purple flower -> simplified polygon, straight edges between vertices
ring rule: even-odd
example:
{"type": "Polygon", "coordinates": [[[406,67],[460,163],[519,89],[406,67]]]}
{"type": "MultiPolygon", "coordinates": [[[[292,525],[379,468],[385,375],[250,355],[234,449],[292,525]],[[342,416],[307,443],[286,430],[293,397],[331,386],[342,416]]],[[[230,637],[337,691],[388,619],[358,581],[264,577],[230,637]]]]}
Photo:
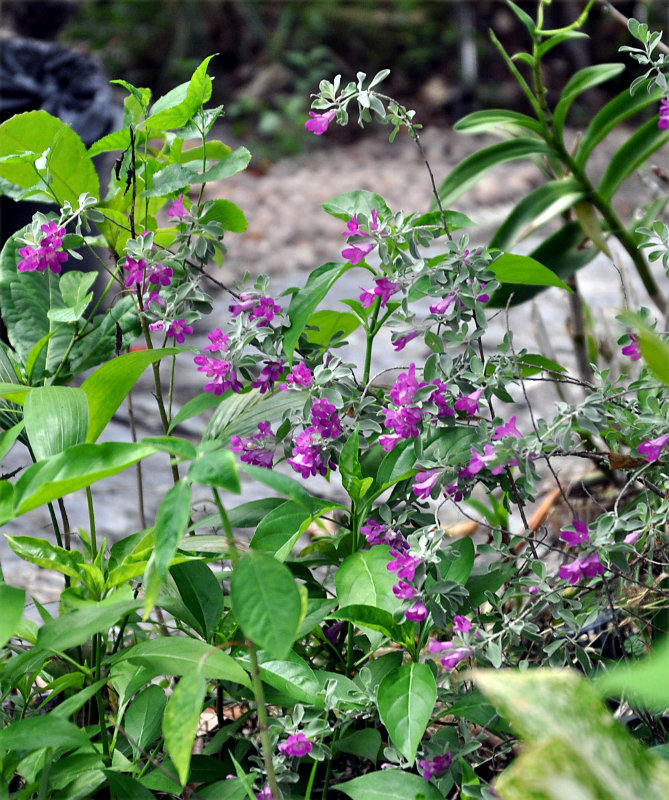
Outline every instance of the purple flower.
{"type": "Polygon", "coordinates": [[[430,313],[439,315],[443,315],[454,301],[456,297],[456,292],[452,292],[440,301],[434,304],[429,306],[430,313]]]}
{"type": "Polygon", "coordinates": [[[149,269],[151,270],[147,273],[149,282],[156,285],[161,285],[165,287],[170,285],[173,272],[171,267],[160,264],[156,264],[149,269]]]}
{"type": "Polygon", "coordinates": [[[455,502],[460,502],[463,498],[463,493],[458,486],[457,482],[448,484],[444,487],[443,493],[445,497],[450,498],[455,502]]]}
{"type": "Polygon", "coordinates": [[[661,451],[669,441],[669,434],[665,434],[651,440],[643,439],[641,444],[637,447],[637,451],[646,458],[647,462],[653,462],[659,459],[661,451]]]}
{"type": "Polygon", "coordinates": [[[327,467],[324,463],[321,456],[321,445],[313,443],[313,437],[316,432],[315,428],[309,427],[296,436],[291,458],[290,456],[287,461],[295,471],[301,474],[304,479],[317,474],[327,475],[327,467]]]}
{"type": "Polygon", "coordinates": [[[496,427],[492,438],[494,440],[510,436],[517,439],[522,439],[523,435],[519,431],[516,426],[516,417],[514,414],[506,424],[496,427]]]}
{"type": "Polygon", "coordinates": [[[569,584],[574,584],[584,578],[591,578],[603,574],[604,568],[600,560],[598,553],[594,552],[589,556],[582,559],[576,560],[567,565],[562,566],[558,573],[558,577],[568,580],[569,584]]]}
{"type": "Polygon", "coordinates": [[[479,389],[468,395],[464,395],[460,394],[456,400],[454,405],[456,410],[460,411],[464,411],[467,417],[473,416],[479,412],[479,404],[478,402],[483,391],[479,389]]]}
{"type": "Polygon", "coordinates": [[[198,367],[198,371],[205,373],[207,377],[214,379],[210,382],[204,385],[204,392],[211,392],[218,396],[230,387],[235,392],[239,393],[243,387],[237,378],[236,373],[230,362],[201,355],[194,356],[194,362],[198,367]]]}
{"type": "Polygon", "coordinates": [[[630,343],[623,347],[621,351],[623,355],[629,356],[634,361],[638,360],[641,356],[641,350],[638,336],[635,334],[628,334],[628,336],[630,343]]]}
{"type": "Polygon", "coordinates": [[[173,202],[170,208],[167,212],[167,216],[181,220],[188,216],[189,214],[188,210],[185,208],[183,203],[184,197],[183,193],[181,193],[179,198],[173,202]]]}
{"type": "Polygon", "coordinates": [[[572,520],[572,524],[574,531],[566,529],[567,530],[561,530],[560,537],[569,547],[578,545],[589,542],[589,535],[586,523],[576,520],[572,520]]]}
{"type": "Polygon", "coordinates": [[[659,114],[658,127],[663,130],[669,129],[669,99],[663,98],[660,102],[659,114]]]}
{"type": "Polygon", "coordinates": [[[271,389],[272,385],[278,378],[283,370],[283,361],[264,360],[265,365],[256,379],[251,382],[251,387],[260,389],[260,394],[264,394],[271,389]]]}
{"type": "Polygon", "coordinates": [[[539,586],[535,585],[531,585],[528,589],[528,593],[531,595],[536,595],[539,591],[540,590],[539,586]]]}
{"type": "Polygon", "coordinates": [[[181,344],[185,342],[185,335],[189,335],[193,333],[193,327],[186,324],[184,318],[180,318],[180,319],[172,321],[169,326],[167,331],[166,336],[170,337],[174,337],[176,343],[181,344]]]}
{"type": "MultiPolygon", "coordinates": [[[[375,286],[372,290],[361,287],[362,293],[359,298],[362,305],[367,308],[372,305],[377,296],[381,298],[380,307],[385,307],[390,297],[401,289],[401,283],[393,282],[384,277],[375,279],[375,286]]],[[[372,245],[361,245],[361,247],[367,247],[372,248],[372,245]]],[[[351,263],[359,263],[351,261],[351,263]]]]}
{"type": "Polygon", "coordinates": [[[300,758],[309,754],[313,750],[313,745],[306,737],[304,733],[300,732],[299,733],[289,735],[287,740],[278,746],[279,752],[285,755],[292,756],[300,758]]]}
{"type": "Polygon", "coordinates": [[[369,545],[372,546],[385,543],[385,537],[389,527],[370,518],[367,518],[364,525],[360,529],[361,534],[365,537],[369,545]]]}
{"type": "Polygon", "coordinates": [[[207,335],[211,343],[203,348],[204,350],[215,351],[222,351],[224,352],[228,350],[228,343],[229,333],[223,334],[220,329],[216,329],[207,335]]]}
{"type": "Polygon", "coordinates": [[[356,265],[362,261],[374,248],[374,243],[369,243],[353,244],[351,243],[345,248],[341,252],[342,257],[349,261],[352,265],[356,265]]]}
{"type": "Polygon", "coordinates": [[[271,430],[269,422],[265,421],[258,424],[258,433],[254,434],[250,439],[244,439],[236,435],[230,438],[230,449],[236,452],[241,452],[241,461],[250,464],[266,468],[271,470],[274,451],[273,445],[276,437],[271,430]]]}
{"type": "Polygon", "coordinates": [[[392,344],[396,352],[403,350],[409,342],[418,336],[418,331],[412,331],[396,339],[392,344]]]}
{"type": "Polygon", "coordinates": [[[316,135],[321,135],[326,132],[330,124],[334,119],[336,114],[335,110],[331,109],[322,114],[318,114],[310,110],[309,115],[311,119],[307,120],[304,124],[305,129],[312,132],[316,135]]]}
{"type": "Polygon", "coordinates": [[[390,392],[390,397],[396,405],[409,405],[412,401],[417,390],[421,387],[427,384],[424,382],[418,383],[415,374],[415,364],[411,363],[408,372],[399,374],[390,392]]]}
{"type": "Polygon", "coordinates": [[[392,548],[389,553],[394,559],[387,564],[387,569],[392,572],[396,572],[398,578],[410,581],[414,579],[416,567],[420,564],[420,559],[413,557],[392,548]]]}
{"type": "MultiPolygon", "coordinates": [[[[471,458],[467,468],[470,475],[475,475],[483,469],[489,461],[494,461],[498,455],[492,445],[486,444],[484,447],[484,455],[481,455],[471,448],[471,458]]],[[[493,474],[496,474],[494,470],[492,470],[493,474]]]]}
{"type": "Polygon", "coordinates": [[[143,283],[145,271],[146,263],[144,259],[137,260],[127,256],[123,266],[128,272],[128,274],[124,282],[124,287],[129,287],[135,284],[139,284],[143,283]]]}
{"type": "Polygon", "coordinates": [[[260,792],[256,793],[256,800],[273,800],[270,787],[267,783],[261,790],[260,792]]]}
{"type": "Polygon", "coordinates": [[[437,407],[437,418],[450,417],[455,415],[454,411],[450,406],[444,394],[448,389],[447,385],[436,379],[431,382],[438,388],[429,396],[429,402],[434,403],[437,407]]]}
{"type": "Polygon", "coordinates": [[[428,612],[427,608],[422,600],[418,600],[411,605],[405,612],[405,617],[408,621],[421,622],[427,618],[428,612]]]}
{"type": "Polygon", "coordinates": [[[324,438],[336,439],[341,433],[341,424],[338,418],[335,406],[329,402],[326,398],[322,398],[312,403],[311,414],[311,419],[314,429],[324,438]]]}
{"type": "Polygon", "coordinates": [[[45,267],[42,265],[40,255],[37,249],[28,245],[18,249],[18,253],[24,258],[17,263],[17,270],[21,272],[30,271],[43,271],[45,267]]]}
{"type": "Polygon", "coordinates": [[[288,389],[290,385],[307,387],[312,383],[313,378],[311,372],[304,362],[301,362],[293,367],[292,370],[285,378],[286,382],[278,387],[283,390],[288,389]]]}
{"type": "Polygon", "coordinates": [[[411,407],[404,407],[399,409],[382,409],[382,412],[385,416],[385,426],[394,431],[394,433],[402,439],[415,438],[419,435],[418,424],[422,418],[422,413],[420,409],[411,407]]]}
{"type": "Polygon", "coordinates": [[[412,490],[415,496],[420,499],[429,499],[431,491],[437,483],[441,473],[440,469],[434,469],[428,471],[418,472],[415,477],[415,481],[413,485],[412,490]]]}
{"type": "Polygon", "coordinates": [[[229,310],[234,318],[244,312],[249,312],[249,319],[253,321],[257,320],[256,327],[267,327],[273,319],[275,315],[281,311],[281,306],[275,303],[274,298],[267,296],[259,296],[245,292],[241,292],[239,298],[239,302],[235,303],[229,305],[229,310]]]}
{"type": "Polygon", "coordinates": [[[60,247],[62,243],[62,239],[66,233],[65,227],[59,227],[57,223],[53,220],[41,225],[41,230],[44,235],[40,242],[40,246],[44,247],[48,246],[52,246],[56,248],[60,247]]]}
{"type": "Polygon", "coordinates": [[[416,589],[410,584],[401,580],[396,584],[392,588],[394,594],[398,599],[405,600],[413,598],[416,593],[416,589]]]}
{"type": "Polygon", "coordinates": [[[417,763],[418,768],[423,778],[428,781],[435,777],[438,777],[448,770],[452,762],[452,757],[450,751],[441,755],[437,755],[431,759],[419,759],[417,763]]]}
{"type": "Polygon", "coordinates": [[[443,652],[447,653],[440,659],[442,666],[449,670],[453,669],[459,662],[469,657],[472,652],[471,648],[459,645],[451,641],[440,642],[431,639],[428,644],[428,652],[433,654],[443,652]]]}
{"type": "Polygon", "coordinates": [[[453,620],[453,633],[468,633],[472,627],[472,622],[466,617],[462,615],[456,615],[453,620]]]}
{"type": "Polygon", "coordinates": [[[641,531],[635,531],[637,532],[632,532],[626,535],[623,540],[624,544],[633,545],[638,540],[641,535],[641,531]]]}

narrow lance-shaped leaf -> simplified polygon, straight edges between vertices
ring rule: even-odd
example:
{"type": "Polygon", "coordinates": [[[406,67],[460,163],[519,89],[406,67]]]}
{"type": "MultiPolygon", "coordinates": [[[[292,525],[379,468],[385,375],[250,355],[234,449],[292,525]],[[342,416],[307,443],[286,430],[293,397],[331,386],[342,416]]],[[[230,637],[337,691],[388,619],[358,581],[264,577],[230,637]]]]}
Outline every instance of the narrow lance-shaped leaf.
{"type": "Polygon", "coordinates": [[[88,428],[89,408],[85,392],[81,388],[58,386],[35,387],[26,397],[24,405],[24,420],[27,434],[36,460],[40,460],[62,452],[68,447],[85,442],[88,428]]]}
{"type": "Polygon", "coordinates": [[[175,766],[182,786],[186,784],[190,769],[191,754],[206,691],[206,684],[202,668],[199,665],[196,669],[184,675],[176,685],[166,707],[162,725],[165,747],[175,766]]]}

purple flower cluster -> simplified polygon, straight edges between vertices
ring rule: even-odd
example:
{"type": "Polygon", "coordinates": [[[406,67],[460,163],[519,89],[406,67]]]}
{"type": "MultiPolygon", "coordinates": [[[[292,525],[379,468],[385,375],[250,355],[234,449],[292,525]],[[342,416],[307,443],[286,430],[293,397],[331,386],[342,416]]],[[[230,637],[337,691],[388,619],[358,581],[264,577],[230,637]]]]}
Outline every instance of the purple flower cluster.
{"type": "MultiPolygon", "coordinates": [[[[574,584],[585,578],[591,578],[603,574],[604,568],[597,552],[593,552],[587,556],[579,558],[561,567],[558,572],[558,578],[567,579],[570,584],[574,584]]],[[[565,529],[560,532],[560,538],[570,547],[590,543],[590,538],[586,523],[576,520],[572,520],[573,530],[565,529]]]]}
{"type": "Polygon", "coordinates": [[[273,360],[266,360],[263,362],[264,366],[257,378],[251,382],[251,387],[260,389],[260,394],[264,394],[271,390],[274,383],[282,374],[284,368],[282,360],[275,361],[273,360]]]}
{"type": "Polygon", "coordinates": [[[669,434],[665,434],[651,440],[642,439],[642,443],[637,447],[637,451],[649,462],[653,462],[659,459],[661,452],[669,441],[669,434]]]}
{"type": "Polygon", "coordinates": [[[586,543],[589,543],[590,539],[586,523],[576,520],[572,520],[572,525],[574,530],[565,529],[560,531],[560,538],[570,547],[586,543]]]}
{"type": "Polygon", "coordinates": [[[443,775],[449,768],[452,762],[452,757],[450,751],[441,755],[437,755],[430,759],[419,759],[417,763],[419,771],[424,779],[429,781],[433,778],[443,775]]]}
{"type": "Polygon", "coordinates": [[[431,638],[428,644],[428,652],[434,654],[439,653],[443,653],[440,659],[440,663],[445,669],[450,670],[454,669],[457,664],[466,659],[472,654],[472,649],[468,646],[464,646],[453,641],[448,641],[440,642],[431,638]]]}
{"type": "Polygon", "coordinates": [[[313,744],[308,740],[303,732],[289,735],[286,741],[278,745],[279,752],[285,755],[301,758],[309,754],[313,748],[313,744]]]}
{"type": "Polygon", "coordinates": [[[216,395],[220,395],[229,388],[235,392],[239,393],[243,387],[237,376],[236,371],[230,362],[225,360],[208,357],[203,355],[194,356],[194,362],[198,367],[198,371],[205,373],[206,376],[213,379],[202,388],[206,392],[211,392],[216,395]]]}
{"type": "Polygon", "coordinates": [[[295,437],[292,454],[287,461],[295,471],[300,473],[304,479],[317,474],[326,475],[328,468],[333,469],[337,466],[331,460],[326,463],[323,459],[323,450],[324,440],[335,440],[341,434],[341,424],[337,415],[336,408],[324,398],[313,402],[311,413],[311,425],[295,437]]]}
{"type": "Polygon", "coordinates": [[[266,296],[262,296],[248,292],[241,292],[239,296],[239,301],[229,305],[229,310],[234,318],[243,313],[248,314],[248,319],[255,323],[256,327],[268,327],[276,314],[280,313],[281,307],[276,303],[272,297],[266,296]]]}
{"type": "Polygon", "coordinates": [[[385,416],[385,427],[391,430],[392,434],[385,434],[379,437],[379,443],[384,450],[391,451],[400,441],[410,438],[416,438],[419,434],[419,426],[423,412],[417,407],[410,405],[413,401],[416,391],[427,383],[417,381],[415,373],[415,364],[411,363],[408,372],[400,374],[391,389],[390,396],[398,409],[383,409],[382,412],[385,416]]]}
{"type": "Polygon", "coordinates": [[[669,129],[669,99],[663,98],[660,102],[659,113],[658,128],[665,130],[669,129]]]}
{"type": "Polygon", "coordinates": [[[370,518],[367,518],[365,524],[361,527],[360,532],[366,539],[369,546],[373,546],[383,544],[387,545],[397,550],[408,550],[408,545],[401,533],[390,528],[386,525],[370,518]]]}
{"type": "Polygon", "coordinates": [[[61,266],[68,258],[68,254],[60,249],[62,245],[62,237],[66,234],[66,229],[59,226],[52,220],[47,223],[41,225],[41,230],[44,235],[41,239],[37,248],[27,244],[18,251],[22,258],[17,265],[17,270],[21,272],[32,271],[44,271],[48,268],[53,273],[58,275],[61,271],[61,266]]]}
{"type": "Polygon", "coordinates": [[[276,438],[270,427],[270,423],[266,421],[258,424],[258,433],[254,434],[251,438],[245,439],[236,435],[231,437],[230,444],[231,450],[242,453],[240,457],[243,462],[268,469],[272,469],[272,463],[274,452],[274,445],[276,438]]]}
{"type": "Polygon", "coordinates": [[[398,599],[415,601],[404,611],[407,621],[422,622],[428,617],[428,611],[423,599],[415,599],[418,590],[411,582],[415,580],[416,570],[421,563],[421,559],[407,554],[406,546],[402,549],[391,548],[389,553],[393,558],[387,565],[387,570],[397,573],[398,583],[393,585],[393,592],[398,599]]]}
{"type": "MultiPolygon", "coordinates": [[[[387,278],[384,277],[375,279],[375,285],[373,289],[366,289],[361,287],[361,293],[359,299],[363,307],[367,308],[371,306],[378,296],[380,299],[380,308],[385,307],[390,297],[400,291],[401,287],[400,283],[391,281],[387,278]]],[[[354,247],[354,249],[362,251],[364,247],[364,252],[356,262],[350,257],[351,264],[356,264],[373,248],[373,244],[363,244],[354,247]]],[[[341,254],[348,258],[346,249],[341,254]]]]}
{"type": "Polygon", "coordinates": [[[280,390],[288,390],[291,386],[296,388],[303,387],[305,388],[311,385],[313,378],[311,371],[303,361],[292,367],[292,371],[285,376],[286,383],[279,386],[280,390]]]}

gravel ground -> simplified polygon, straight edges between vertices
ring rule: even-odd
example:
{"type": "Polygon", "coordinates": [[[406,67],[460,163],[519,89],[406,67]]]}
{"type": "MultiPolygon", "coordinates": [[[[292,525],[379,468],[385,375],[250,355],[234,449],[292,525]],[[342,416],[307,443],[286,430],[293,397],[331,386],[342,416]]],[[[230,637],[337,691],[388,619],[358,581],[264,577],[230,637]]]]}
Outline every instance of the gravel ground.
{"type": "MultiPolygon", "coordinates": [[[[228,286],[245,274],[269,273],[275,295],[291,286],[303,286],[309,270],[327,261],[340,260],[343,224],[319,209],[322,202],[342,192],[363,188],[381,194],[393,210],[427,210],[432,197],[427,172],[416,147],[406,136],[389,145],[385,135],[367,134],[353,145],[339,146],[320,141],[311,153],[281,161],[263,173],[250,170],[207,188],[207,198],[224,197],[238,204],[246,213],[249,228],[244,235],[229,235],[225,265],[213,275],[228,286]]],[[[484,243],[517,201],[542,182],[540,172],[534,165],[521,162],[499,166],[453,205],[480,225],[472,234],[473,243],[484,243]]],[[[568,364],[572,358],[565,329],[568,307],[564,293],[550,289],[536,306],[529,304],[513,311],[510,322],[517,344],[537,351],[550,344],[557,360],[568,364]],[[537,309],[543,319],[544,343],[537,346],[537,309]]],[[[136,475],[132,469],[92,487],[97,510],[98,537],[110,542],[138,529],[136,475]]],[[[603,331],[609,331],[613,345],[618,335],[610,319],[622,303],[619,272],[602,256],[579,275],[581,288],[603,331]]],[[[426,128],[420,135],[437,182],[476,145],[497,140],[462,136],[445,129],[426,128]]],[[[63,584],[58,574],[35,568],[18,559],[2,540],[0,544],[0,558],[6,579],[45,603],[54,603],[63,584]]],[[[151,525],[161,497],[172,483],[165,456],[156,456],[144,462],[146,516],[151,525]]],[[[139,437],[160,433],[147,374],[133,394],[139,437]]],[[[3,528],[8,535],[51,536],[47,510],[36,509],[3,528]]],[[[227,312],[227,296],[222,291],[216,295],[214,314],[197,328],[193,343],[199,346],[207,344],[206,333],[221,323],[227,312]]],[[[185,359],[175,403],[181,404],[200,391],[201,377],[185,359]]],[[[82,491],[65,499],[71,530],[88,526],[85,498],[82,491]]],[[[628,216],[640,197],[647,197],[637,177],[628,180],[618,208],[628,216]]],[[[555,396],[552,388],[533,383],[530,400],[539,414],[548,415],[555,396]]],[[[354,296],[363,277],[352,270],[337,284],[330,302],[335,304],[347,296],[354,296]]],[[[107,440],[129,440],[125,405],[104,434],[107,440]]],[[[594,174],[602,172],[612,151],[623,141],[625,135],[618,132],[594,165],[594,174]]],[[[28,460],[18,447],[2,461],[2,473],[27,464],[28,460]]],[[[396,355],[389,346],[379,348],[378,370],[397,364],[396,355]]],[[[634,296],[645,297],[620,260],[633,306],[634,296]]],[[[507,323],[502,314],[492,324],[491,343],[502,337],[507,323]]],[[[402,359],[419,363],[426,351],[409,345],[402,359]]],[[[179,433],[197,438],[201,424],[194,420],[179,433]]],[[[527,252],[539,242],[534,236],[517,246],[516,252],[527,252]]],[[[263,495],[258,485],[245,486],[245,500],[263,495]]],[[[360,342],[351,338],[350,359],[357,362],[360,342]]],[[[525,407],[518,405],[519,419],[528,419],[525,407]]],[[[324,492],[333,490],[323,482],[317,487],[324,492]]]]}

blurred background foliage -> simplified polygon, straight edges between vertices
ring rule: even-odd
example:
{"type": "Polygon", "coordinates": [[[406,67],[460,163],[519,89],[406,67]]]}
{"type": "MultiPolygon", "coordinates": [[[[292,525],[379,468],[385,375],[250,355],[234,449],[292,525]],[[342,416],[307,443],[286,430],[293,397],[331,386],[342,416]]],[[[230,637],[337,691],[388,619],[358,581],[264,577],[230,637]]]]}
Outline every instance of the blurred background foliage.
{"type": "MultiPolygon", "coordinates": [[[[387,66],[393,69],[386,90],[405,104],[418,110],[421,121],[448,123],[477,108],[500,106],[523,109],[523,99],[487,35],[491,27],[510,53],[528,47],[527,35],[503,0],[288,0],[267,0],[3,0],[3,24],[18,34],[57,41],[95,54],[110,78],[122,77],[136,85],[150,87],[156,97],[187,78],[207,54],[219,53],[210,68],[216,78],[213,101],[226,104],[226,118],[234,134],[261,149],[270,158],[301,150],[313,140],[301,127],[309,106],[309,93],[316,90],[319,79],[339,73],[351,80],[359,69],[371,74],[387,66]]],[[[591,63],[622,60],[617,47],[630,41],[625,26],[598,1],[591,12],[585,31],[592,38],[566,43],[552,51],[547,72],[548,86],[557,92],[574,71],[591,63]]],[[[617,11],[666,30],[669,25],[668,0],[612,0],[617,11]]],[[[583,0],[553,0],[546,23],[548,27],[559,27],[575,20],[584,6],[583,0]]],[[[587,94],[579,110],[585,120],[602,100],[629,85],[630,72],[587,94]]],[[[536,1],[517,0],[518,6],[533,14],[536,1]]],[[[338,134],[338,138],[359,134],[351,128],[338,134]]]]}

